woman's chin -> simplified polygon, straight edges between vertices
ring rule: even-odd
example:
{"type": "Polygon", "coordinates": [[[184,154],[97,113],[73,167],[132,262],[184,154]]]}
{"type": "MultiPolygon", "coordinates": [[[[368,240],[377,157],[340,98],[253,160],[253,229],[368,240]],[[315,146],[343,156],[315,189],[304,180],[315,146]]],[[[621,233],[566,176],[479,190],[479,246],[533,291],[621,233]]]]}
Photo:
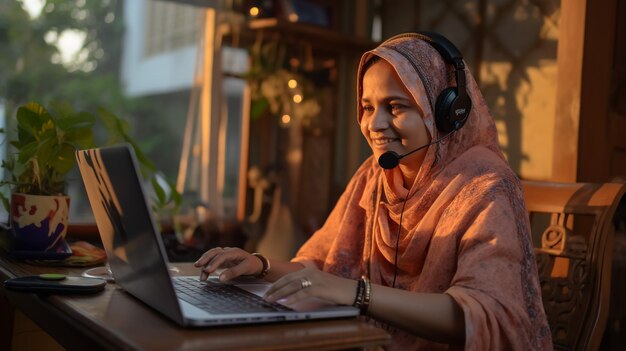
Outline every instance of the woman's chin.
{"type": "Polygon", "coordinates": [[[385,150],[383,151],[374,151],[373,153],[374,157],[378,160],[383,154],[391,150],[385,150]]]}
{"type": "Polygon", "coordinates": [[[388,152],[392,152],[397,154],[398,155],[402,155],[402,151],[395,150],[392,148],[380,148],[374,151],[374,155],[378,158],[384,154],[388,152]]]}

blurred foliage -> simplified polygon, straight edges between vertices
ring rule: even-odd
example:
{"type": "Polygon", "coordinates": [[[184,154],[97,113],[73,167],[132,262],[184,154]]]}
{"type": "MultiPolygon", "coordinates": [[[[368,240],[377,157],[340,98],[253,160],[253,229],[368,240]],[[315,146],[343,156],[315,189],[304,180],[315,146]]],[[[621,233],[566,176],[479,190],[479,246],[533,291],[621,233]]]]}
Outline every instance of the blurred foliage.
{"type": "MultiPolygon", "coordinates": [[[[125,97],[120,76],[124,27],[124,2],[120,0],[78,0],[74,1],[54,0],[43,0],[43,7],[39,16],[31,19],[18,0],[0,1],[0,92],[0,100],[5,106],[6,116],[14,115],[16,107],[33,100],[45,104],[57,100],[67,101],[78,110],[94,111],[102,107],[123,116],[135,126],[133,136],[145,152],[153,157],[159,168],[171,178],[176,175],[179,153],[172,151],[172,145],[181,145],[179,133],[172,133],[181,124],[176,117],[184,118],[180,111],[187,109],[188,93],[165,94],[160,96],[125,97]],[[65,30],[85,32],[85,39],[76,61],[64,65],[61,61],[61,55],[55,43],[65,30]]],[[[99,119],[94,130],[94,137],[97,144],[102,144],[107,135],[99,119]]],[[[6,129],[9,135],[15,127],[10,119],[6,129]]]]}
{"type": "MultiPolygon", "coordinates": [[[[120,76],[124,27],[122,0],[43,0],[42,12],[32,19],[20,0],[2,0],[0,4],[0,92],[0,102],[4,104],[7,124],[3,131],[12,141],[18,137],[12,134],[19,129],[15,116],[17,107],[35,100],[49,107],[56,101],[64,101],[78,111],[94,111],[93,145],[108,145],[115,142],[130,142],[138,152],[144,175],[148,172],[155,177],[148,177],[153,185],[158,207],[178,195],[167,191],[168,182],[147,157],[143,156],[144,152],[153,156],[157,145],[164,145],[165,130],[171,133],[171,121],[167,120],[163,123],[153,123],[167,117],[159,104],[149,97],[131,98],[125,96],[120,76]],[[65,30],[84,35],[84,41],[71,62],[62,62],[62,54],[56,46],[65,30]],[[119,118],[111,111],[120,111],[127,116],[133,116],[128,120],[119,118]],[[143,126],[131,134],[131,124],[143,126]]],[[[172,160],[161,156],[157,161],[160,169],[172,160]]]]}
{"type": "MultiPolygon", "coordinates": [[[[249,49],[251,60],[251,67],[245,77],[250,85],[251,95],[251,110],[250,116],[253,121],[268,115],[281,120],[281,116],[286,115],[299,120],[305,128],[313,125],[321,110],[319,89],[328,84],[328,72],[315,68],[313,57],[298,59],[293,52],[293,48],[289,48],[287,44],[281,43],[278,38],[263,43],[260,38],[249,49]],[[323,76],[321,80],[316,78],[323,76]]],[[[281,124],[286,127],[290,122],[281,124]]]]}
{"type": "Polygon", "coordinates": [[[122,2],[116,0],[94,1],[78,1],[46,0],[39,16],[31,19],[19,1],[0,1],[0,53],[0,95],[10,108],[33,100],[41,101],[66,100],[79,109],[91,109],[100,106],[123,106],[130,103],[123,95],[118,76],[123,31],[122,2]],[[64,66],[61,60],[61,54],[54,44],[65,30],[73,30],[86,33],[77,63],[64,66]]]}

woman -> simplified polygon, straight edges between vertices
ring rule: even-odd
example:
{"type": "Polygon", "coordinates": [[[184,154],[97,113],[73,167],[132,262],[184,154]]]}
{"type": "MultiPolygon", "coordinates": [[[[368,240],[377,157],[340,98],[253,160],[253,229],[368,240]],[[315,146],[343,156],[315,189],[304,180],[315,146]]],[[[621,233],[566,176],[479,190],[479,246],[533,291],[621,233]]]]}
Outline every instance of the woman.
{"type": "Polygon", "coordinates": [[[231,267],[221,272],[220,279],[225,281],[241,275],[263,275],[274,283],[266,295],[268,302],[283,299],[288,304],[309,296],[316,296],[339,304],[358,305],[371,322],[387,327],[393,335],[391,349],[438,349],[450,344],[476,350],[531,350],[551,349],[551,338],[543,308],[532,248],[528,221],[520,184],[499,150],[495,125],[477,85],[453,47],[442,53],[438,37],[409,34],[392,38],[362,57],[358,75],[358,123],[373,152],[355,174],[323,227],[305,243],[291,262],[278,262],[234,248],[208,250],[195,264],[202,269],[201,280],[220,267],[231,267]],[[441,94],[451,91],[469,97],[471,103],[447,106],[452,111],[462,115],[448,130],[440,125],[441,94]],[[398,167],[381,168],[376,160],[390,151],[406,157],[391,156],[400,163],[398,167]]]}

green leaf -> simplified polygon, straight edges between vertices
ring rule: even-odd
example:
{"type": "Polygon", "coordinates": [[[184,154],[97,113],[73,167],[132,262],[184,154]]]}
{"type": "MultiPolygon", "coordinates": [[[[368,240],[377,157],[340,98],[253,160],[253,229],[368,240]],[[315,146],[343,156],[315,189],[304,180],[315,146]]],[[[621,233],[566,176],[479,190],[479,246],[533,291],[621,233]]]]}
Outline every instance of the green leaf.
{"type": "Polygon", "coordinates": [[[130,126],[128,122],[120,118],[114,114],[103,108],[97,108],[97,115],[103,123],[109,135],[109,139],[106,143],[109,145],[125,141],[130,139],[129,134],[130,126]]]}
{"type": "Polygon", "coordinates": [[[267,99],[263,98],[252,102],[250,113],[251,120],[255,120],[263,116],[263,114],[267,111],[269,107],[269,103],[267,99]]]}
{"type": "Polygon", "coordinates": [[[52,101],[48,103],[49,109],[49,113],[58,119],[60,119],[66,116],[70,116],[75,114],[75,111],[69,102],[65,101],[61,101],[57,100],[58,101],[52,101]]]}
{"type": "Polygon", "coordinates": [[[73,145],[75,149],[86,149],[94,147],[94,134],[93,129],[89,128],[90,129],[80,129],[71,131],[66,133],[64,137],[64,141],[73,145]]]}
{"type": "Polygon", "coordinates": [[[171,197],[175,204],[175,207],[179,207],[182,202],[182,198],[181,194],[177,191],[175,187],[172,183],[168,181],[171,191],[171,197]]]}
{"type": "Polygon", "coordinates": [[[91,114],[87,112],[81,112],[76,114],[62,117],[58,119],[58,128],[66,132],[79,129],[90,129],[94,126],[96,121],[96,117],[91,114]]]}
{"type": "Polygon", "coordinates": [[[135,151],[135,153],[141,165],[144,170],[148,170],[149,172],[154,173],[158,170],[157,169],[156,167],[141,150],[135,142],[129,138],[128,137],[125,141],[131,145],[135,151]]]}
{"type": "Polygon", "coordinates": [[[62,144],[60,149],[55,158],[51,159],[49,162],[50,168],[51,166],[61,179],[74,167],[75,163],[75,155],[74,157],[75,148],[68,144],[62,144]]]}
{"type": "MultiPolygon", "coordinates": [[[[9,200],[4,194],[0,192],[0,201],[2,201],[2,203],[6,211],[9,212],[10,210],[10,204],[9,200]]],[[[1,184],[0,185],[5,185],[3,184],[5,183],[1,184]]]]}
{"type": "Polygon", "coordinates": [[[17,159],[18,163],[26,164],[27,163],[34,157],[37,151],[38,146],[37,142],[34,141],[20,148],[18,152],[18,157],[17,159]]]}
{"type": "Polygon", "coordinates": [[[57,140],[54,138],[47,138],[43,139],[37,147],[36,153],[32,156],[38,159],[38,161],[41,166],[48,164],[56,155],[59,149],[59,145],[57,144],[57,140]]]}
{"type": "Polygon", "coordinates": [[[12,171],[14,180],[16,180],[22,176],[29,168],[29,167],[22,163],[16,162],[18,163],[14,163],[14,167],[12,171]]]}
{"type": "Polygon", "coordinates": [[[157,197],[158,201],[161,205],[166,203],[166,194],[164,190],[161,186],[156,178],[157,177],[152,177],[151,182],[153,188],[157,197]]]}
{"type": "Polygon", "coordinates": [[[39,143],[41,143],[49,139],[57,140],[57,132],[55,128],[51,128],[43,131],[38,135],[39,143]]]}
{"type": "Polygon", "coordinates": [[[29,103],[22,105],[18,110],[18,115],[19,113],[19,109],[30,111],[38,115],[42,115],[47,114],[47,111],[44,106],[38,103],[34,102],[29,102],[29,103]]]}
{"type": "Polygon", "coordinates": [[[38,116],[27,110],[22,110],[21,107],[18,111],[17,119],[18,121],[17,129],[18,127],[18,140],[21,141],[26,140],[30,138],[34,139],[35,134],[36,136],[36,131],[41,123],[38,116]]]}
{"type": "Polygon", "coordinates": [[[107,128],[111,137],[109,139],[109,143],[122,141],[127,143],[132,146],[141,165],[143,172],[146,173],[146,171],[153,173],[157,171],[156,167],[145,155],[138,146],[136,142],[129,136],[129,126],[128,122],[120,118],[114,114],[103,108],[97,108],[97,115],[103,122],[107,128]]]}
{"type": "Polygon", "coordinates": [[[18,122],[18,128],[23,130],[23,132],[27,133],[32,136],[36,137],[47,122],[51,121],[51,116],[47,112],[44,107],[36,103],[29,103],[18,108],[16,117],[18,122]]]}
{"type": "Polygon", "coordinates": [[[11,142],[11,145],[18,149],[22,146],[27,144],[35,140],[35,138],[31,132],[23,128],[18,125],[17,129],[17,133],[18,139],[11,142]]]}

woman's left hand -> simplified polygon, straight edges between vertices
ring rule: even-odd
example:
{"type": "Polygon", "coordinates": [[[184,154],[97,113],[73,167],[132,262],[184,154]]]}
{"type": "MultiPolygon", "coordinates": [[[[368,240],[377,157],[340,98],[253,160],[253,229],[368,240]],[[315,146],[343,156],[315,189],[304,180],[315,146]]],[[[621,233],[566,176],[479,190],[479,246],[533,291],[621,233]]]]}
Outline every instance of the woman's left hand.
{"type": "Polygon", "coordinates": [[[289,305],[308,297],[317,297],[331,302],[336,304],[347,305],[352,305],[355,298],[358,281],[344,278],[333,275],[314,268],[307,267],[298,271],[288,274],[276,281],[265,294],[265,299],[269,302],[274,302],[278,300],[287,299],[280,302],[289,305]]]}

